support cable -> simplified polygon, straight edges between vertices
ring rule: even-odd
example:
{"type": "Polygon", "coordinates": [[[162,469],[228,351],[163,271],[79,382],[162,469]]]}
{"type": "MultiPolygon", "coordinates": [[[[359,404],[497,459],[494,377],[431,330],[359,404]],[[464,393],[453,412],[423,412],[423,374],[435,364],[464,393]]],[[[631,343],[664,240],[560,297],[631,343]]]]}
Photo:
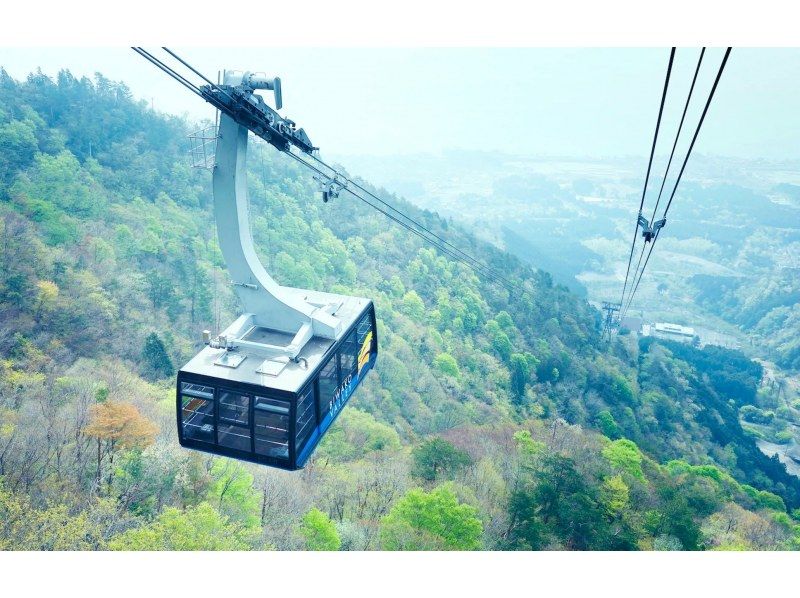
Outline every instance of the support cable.
{"type": "MultiPolygon", "coordinates": [[[[491,281],[496,282],[511,292],[519,292],[523,290],[519,285],[509,280],[494,270],[455,246],[356,182],[344,175],[315,156],[311,155],[312,159],[318,163],[320,167],[315,166],[290,150],[282,151],[307,168],[326,178],[331,178],[330,172],[349,184],[345,189],[355,197],[381,213],[388,218],[414,234],[446,255],[457,261],[462,263],[491,281]],[[365,195],[382,204],[386,209],[382,208],[369,199],[365,195]],[[319,167],[326,168],[328,173],[319,167]]],[[[199,88],[176,71],[141,48],[132,48],[138,53],[199,96],[219,109],[219,105],[200,92],[199,88]]],[[[215,84],[175,53],[164,46],[162,49],[203,80],[211,87],[235,101],[226,90],[215,84]]]]}
{"type": "MultiPolygon", "coordinates": [[[[655,150],[661,121],[675,54],[676,48],[672,46],[668,64],[657,121],[654,134],[648,166],[638,213],[641,216],[647,189],[655,150]]],[[[630,269],[638,235],[639,222],[637,217],[626,273],[620,304],[624,302],[625,294],[630,273],[630,269]]]]}
{"type": "Polygon", "coordinates": [[[655,218],[674,155],[676,148],[682,129],[695,86],[706,48],[704,46],[701,50],[690,88],[683,111],[673,146],[670,155],[653,212],[650,221],[651,229],[655,221],[655,218]]]}
{"type": "Polygon", "coordinates": [[[686,166],[711,103],[732,49],[731,47],[728,47],[725,53],[704,108],[690,145],[666,207],[663,217],[665,218],[669,210],[686,166]]]}
{"type": "MultiPolygon", "coordinates": [[[[629,300],[623,312],[623,317],[626,315],[631,305],[642,278],[643,273],[646,268],[656,242],[660,233],[660,229],[656,233],[652,243],[650,245],[648,253],[643,267],[638,277],[630,295],[629,300]]],[[[640,264],[645,246],[643,246],[639,260],[640,264]]]]}
{"type": "Polygon", "coordinates": [[[211,87],[226,95],[234,104],[236,101],[227,91],[223,89],[217,84],[213,82],[172,51],[166,47],[162,47],[162,49],[206,82],[211,87]]]}
{"type": "Polygon", "coordinates": [[[382,199],[352,179],[345,176],[316,156],[312,155],[311,158],[321,165],[329,169],[341,178],[357,188],[362,192],[367,194],[372,198],[387,208],[401,217],[410,221],[416,226],[432,237],[461,255],[470,262],[476,266],[485,268],[487,267],[469,254],[450,243],[434,232],[409,217],[398,209],[382,199]]]}
{"type": "MultiPolygon", "coordinates": [[[[724,55],[708,97],[685,158],[675,183],[663,215],[664,220],[670,208],[687,163],[692,151],[707,113],[730,54],[732,48],[728,47],[724,55]]],[[[624,313],[626,313],[630,306],[648,263],[658,238],[660,229],[656,233],[644,264],[632,292],[624,313]]]]}
{"type": "MultiPolygon", "coordinates": [[[[409,223],[413,227],[424,233],[421,237],[431,244],[455,258],[479,273],[500,282],[510,290],[521,290],[519,286],[504,277],[489,266],[484,264],[462,250],[456,247],[432,231],[411,218],[361,185],[346,177],[341,177],[360,191],[381,204],[409,223]],[[514,289],[509,288],[510,284],[514,289]]],[[[388,216],[388,214],[357,193],[348,188],[348,192],[388,216]]]]}
{"type": "MultiPolygon", "coordinates": [[[[498,283],[511,292],[519,292],[523,290],[519,285],[507,279],[495,271],[475,260],[471,262],[458,253],[439,243],[425,234],[426,229],[409,217],[395,209],[405,220],[404,220],[385,210],[348,186],[345,190],[361,201],[379,212],[394,222],[453,259],[464,264],[477,273],[494,282],[498,283]]],[[[299,156],[291,152],[285,152],[292,158],[321,176],[328,176],[326,172],[305,161],[299,156]]],[[[320,161],[323,165],[332,170],[326,163],[320,161]]],[[[373,193],[366,192],[370,197],[374,197],[373,193]]],[[[360,185],[353,185],[360,190],[360,185]]],[[[351,180],[344,178],[349,182],[351,180]]]]}
{"type": "Polygon", "coordinates": [[[198,87],[193,84],[144,49],[140,47],[131,47],[135,52],[153,64],[158,68],[183,85],[198,96],[203,97],[198,87]]]}

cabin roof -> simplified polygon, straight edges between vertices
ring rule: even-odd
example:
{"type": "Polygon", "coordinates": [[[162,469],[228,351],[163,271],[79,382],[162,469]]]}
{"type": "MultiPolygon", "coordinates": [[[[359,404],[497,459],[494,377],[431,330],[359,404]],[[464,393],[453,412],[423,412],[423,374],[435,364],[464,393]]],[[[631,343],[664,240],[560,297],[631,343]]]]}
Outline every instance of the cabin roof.
{"type": "MultiPolygon", "coordinates": [[[[264,356],[246,348],[241,348],[228,352],[229,356],[239,356],[244,358],[237,366],[231,367],[218,364],[218,360],[226,353],[226,349],[216,349],[206,346],[182,368],[180,372],[197,374],[220,379],[219,385],[225,382],[251,384],[297,394],[315,373],[329,349],[337,342],[343,339],[347,332],[367,310],[371,303],[369,299],[301,289],[291,289],[283,287],[287,290],[302,296],[306,300],[316,303],[342,303],[335,313],[343,322],[341,337],[334,340],[313,336],[302,349],[297,358],[306,359],[307,367],[303,367],[300,363],[289,361],[282,367],[278,365],[273,368],[280,371],[274,376],[263,372],[264,356]]],[[[293,334],[255,325],[243,335],[244,340],[271,344],[284,345],[291,341],[293,334]]]]}

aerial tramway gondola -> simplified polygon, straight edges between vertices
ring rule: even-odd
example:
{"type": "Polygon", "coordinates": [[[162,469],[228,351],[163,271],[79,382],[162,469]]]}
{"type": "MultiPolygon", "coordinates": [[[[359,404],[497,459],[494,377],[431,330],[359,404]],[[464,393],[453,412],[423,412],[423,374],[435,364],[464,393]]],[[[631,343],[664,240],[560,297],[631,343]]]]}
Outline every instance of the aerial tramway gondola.
{"type": "Polygon", "coordinates": [[[258,89],[274,90],[278,108],[281,104],[280,80],[234,71],[225,73],[223,85],[201,86],[202,94],[221,110],[213,167],[213,195],[219,245],[245,313],[214,339],[208,331],[204,332],[205,347],[178,371],[177,383],[177,419],[179,442],[184,447],[291,470],[301,468],[376,360],[378,347],[374,306],[371,299],[279,286],[268,274],[256,255],[248,223],[246,168],[248,135],[251,130],[283,152],[294,146],[307,153],[315,150],[304,131],[269,107],[254,91],[258,89]]]}
{"type": "Polygon", "coordinates": [[[200,132],[198,154],[204,163],[208,157],[207,144],[213,141],[213,198],[219,245],[244,313],[216,338],[204,330],[205,348],[179,370],[177,382],[177,422],[179,442],[184,447],[291,470],[301,468],[370,369],[375,365],[378,351],[375,310],[371,299],[280,286],[267,273],[257,257],[250,233],[246,183],[246,153],[250,131],[314,173],[326,203],[345,191],[444,254],[514,294],[523,291],[520,286],[418,222],[343,173],[322,161],[305,131],[270,107],[255,90],[273,90],[277,109],[282,108],[281,80],[247,72],[226,71],[221,85],[212,82],[168,48],[162,49],[206,83],[200,86],[140,46],[132,50],[219,110],[219,124],[210,135],[200,132]]]}

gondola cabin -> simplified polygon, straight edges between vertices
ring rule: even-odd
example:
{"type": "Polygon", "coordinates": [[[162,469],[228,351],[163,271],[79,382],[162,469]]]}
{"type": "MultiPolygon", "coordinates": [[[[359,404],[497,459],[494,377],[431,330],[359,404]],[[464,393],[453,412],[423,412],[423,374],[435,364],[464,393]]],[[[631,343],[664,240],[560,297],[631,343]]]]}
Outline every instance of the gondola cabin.
{"type": "MultiPolygon", "coordinates": [[[[306,134],[254,96],[255,89],[275,90],[276,104],[280,104],[280,80],[242,71],[225,71],[223,87],[213,86],[214,105],[220,109],[218,131],[211,137],[215,144],[212,183],[217,237],[233,288],[244,313],[216,338],[204,330],[205,347],[178,372],[176,406],[179,443],[184,447],[289,470],[301,468],[378,357],[374,307],[370,299],[281,286],[267,273],[259,259],[250,233],[246,159],[249,134],[255,133],[283,152],[290,152],[290,146],[309,153],[313,149],[306,134]]],[[[331,179],[327,185],[337,193],[343,185],[331,179]]]]}
{"type": "Polygon", "coordinates": [[[183,447],[290,470],[302,468],[325,433],[375,362],[377,355],[376,323],[373,303],[367,299],[303,290],[307,300],[339,306],[334,314],[344,322],[341,335],[335,340],[314,336],[307,341],[295,359],[265,357],[259,346],[288,346],[294,335],[257,325],[252,314],[245,314],[219,337],[237,339],[231,347],[206,347],[180,370],[177,379],[177,412],[179,440],[183,447]]]}

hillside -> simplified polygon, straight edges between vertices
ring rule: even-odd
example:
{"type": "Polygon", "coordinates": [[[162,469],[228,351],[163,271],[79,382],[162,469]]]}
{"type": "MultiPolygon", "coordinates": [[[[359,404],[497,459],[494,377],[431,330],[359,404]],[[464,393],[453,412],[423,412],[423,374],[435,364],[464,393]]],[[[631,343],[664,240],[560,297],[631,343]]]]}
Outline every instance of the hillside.
{"type": "Polygon", "coordinates": [[[737,352],[619,339],[610,347],[600,343],[597,311],[550,277],[469,234],[458,225],[381,191],[383,196],[451,242],[478,256],[526,289],[517,296],[445,258],[353,199],[322,204],[310,176],[263,144],[253,148],[249,165],[252,232],[264,264],[281,284],[373,297],[377,306],[380,353],[377,365],[303,472],[285,473],[183,450],[176,444],[173,372],[199,349],[202,329],[222,330],[238,313],[216,241],[208,172],[190,169],[185,150],[190,123],[152,111],[122,84],[101,78],[77,80],[65,71],[54,82],[38,73],[19,83],[0,71],[0,331],[0,548],[7,549],[617,549],[800,548],[800,483],[777,460],[765,457],[739,422],[740,409],[760,401],[761,367],[737,352]]]}
{"type": "MultiPolygon", "coordinates": [[[[759,343],[766,346],[778,365],[790,371],[800,371],[800,344],[796,332],[800,321],[800,267],[785,267],[772,274],[763,273],[758,278],[758,284],[754,284],[754,278],[739,278],[705,275],[696,275],[690,280],[696,291],[695,300],[709,310],[715,310],[728,320],[733,322],[758,339],[759,343]]],[[[782,241],[786,244],[771,255],[778,255],[787,248],[786,256],[795,255],[800,246],[796,232],[794,240],[787,235],[772,239],[770,245],[778,246],[782,241]]]]}

